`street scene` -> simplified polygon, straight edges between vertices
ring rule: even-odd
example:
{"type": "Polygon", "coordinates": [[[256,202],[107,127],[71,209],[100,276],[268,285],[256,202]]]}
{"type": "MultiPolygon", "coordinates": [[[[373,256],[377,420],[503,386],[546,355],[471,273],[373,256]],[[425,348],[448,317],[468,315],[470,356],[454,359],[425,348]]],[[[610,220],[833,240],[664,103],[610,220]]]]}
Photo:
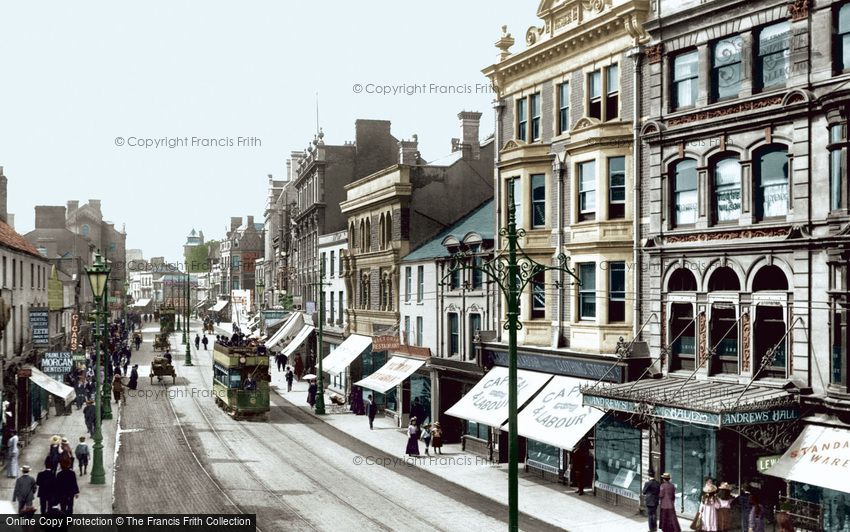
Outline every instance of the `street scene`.
{"type": "Polygon", "coordinates": [[[397,530],[850,532],[850,0],[476,0],[422,4],[329,2],[314,6],[272,2],[120,5],[94,0],[78,5],[49,1],[45,8],[0,1],[5,41],[16,44],[0,60],[0,303],[0,492],[0,530],[185,531],[397,530]]]}

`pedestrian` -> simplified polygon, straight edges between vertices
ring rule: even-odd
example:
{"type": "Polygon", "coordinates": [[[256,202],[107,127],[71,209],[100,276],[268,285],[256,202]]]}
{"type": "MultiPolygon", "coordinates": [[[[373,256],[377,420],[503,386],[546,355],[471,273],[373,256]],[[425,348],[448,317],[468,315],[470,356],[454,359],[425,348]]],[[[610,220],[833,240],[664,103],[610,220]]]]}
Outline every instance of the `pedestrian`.
{"type": "Polygon", "coordinates": [[[315,381],[311,379],[308,389],[307,401],[311,408],[315,405],[316,402],[317,386],[315,381]]]}
{"type": "Polygon", "coordinates": [[[94,437],[95,427],[95,421],[96,413],[94,404],[94,400],[87,400],[86,405],[83,410],[84,418],[87,430],[90,436],[94,437]]]}
{"type": "Polygon", "coordinates": [[[86,393],[85,378],[81,376],[77,379],[77,383],[75,387],[75,399],[77,411],[81,409],[85,401],[86,393]]]}
{"type": "Polygon", "coordinates": [[[113,397],[116,403],[126,404],[126,398],[124,397],[123,390],[124,386],[122,378],[120,374],[116,374],[113,379],[112,384],[112,389],[113,397]]]}
{"type": "Polygon", "coordinates": [[[122,370],[121,374],[123,375],[127,375],[127,369],[129,365],[130,360],[129,356],[125,356],[121,358],[123,359],[121,361],[122,370]]]}
{"type": "Polygon", "coordinates": [[[46,460],[47,459],[50,462],[51,470],[55,473],[59,465],[62,451],[61,444],[61,437],[57,435],[51,436],[50,444],[46,460]]]}
{"type": "Polygon", "coordinates": [[[425,455],[430,456],[429,450],[431,443],[432,435],[430,431],[431,425],[423,425],[421,428],[421,438],[425,445],[425,455]]]}
{"type": "Polygon", "coordinates": [[[649,478],[643,487],[642,492],[644,498],[644,502],[647,512],[649,532],[653,532],[657,531],[657,509],[659,502],[660,488],[660,484],[655,477],[655,470],[649,469],[649,478]]]}
{"type": "Polygon", "coordinates": [[[74,499],[79,496],[79,488],[76,475],[74,471],[71,467],[66,467],[67,464],[63,464],[61,471],[56,475],[56,492],[58,501],[61,507],[62,512],[65,516],[69,516],[73,515],[74,499]]]}
{"type": "Polygon", "coordinates": [[[668,472],[662,473],[662,481],[659,489],[660,503],[660,527],[663,532],[681,532],[681,528],[675,510],[675,486],[670,482],[671,476],[668,472]]]}
{"type": "Polygon", "coordinates": [[[172,363],[173,358],[171,352],[170,354],[170,350],[166,350],[166,351],[163,356],[167,361],[170,366],[172,363]]]}
{"type": "Polygon", "coordinates": [[[32,515],[36,512],[33,503],[37,488],[36,480],[29,475],[30,468],[27,464],[21,467],[22,475],[16,481],[14,488],[12,499],[13,502],[18,502],[18,510],[21,515],[32,515]]]}
{"type": "Polygon", "coordinates": [[[731,506],[735,500],[735,497],[731,495],[731,486],[726,482],[722,482],[718,488],[718,502],[719,506],[717,510],[717,528],[719,532],[726,532],[732,530],[733,526],[732,510],[731,506]]]}
{"type": "Polygon", "coordinates": [[[201,342],[203,345],[205,351],[207,350],[209,341],[205,333],[202,338],[201,342]]]}
{"type": "Polygon", "coordinates": [[[750,507],[748,526],[749,532],[765,532],[764,511],[757,494],[756,493],[752,493],[749,498],[748,502],[750,507]]]}
{"type": "MultiPolygon", "coordinates": [[[[287,385],[287,392],[291,392],[292,391],[292,387],[294,376],[294,375],[291,369],[287,365],[287,369],[285,374],[285,378],[287,385]]],[[[281,356],[283,355],[278,355],[281,356]]]]}
{"type": "Polygon", "coordinates": [[[85,442],[86,439],[85,436],[81,436],[77,445],[74,452],[78,462],[80,470],[80,475],[82,476],[86,474],[90,454],[88,445],[85,442]]]}
{"type": "Polygon", "coordinates": [[[439,422],[435,422],[431,424],[430,432],[431,434],[431,445],[434,450],[435,454],[442,454],[443,434],[442,429],[439,422]]]}
{"type": "Polygon", "coordinates": [[[294,365],[294,371],[296,379],[300,381],[303,374],[303,365],[300,356],[296,354],[294,365]]]}
{"type": "Polygon", "coordinates": [[[72,450],[69,441],[64,436],[61,440],[61,444],[60,465],[64,463],[69,463],[71,468],[73,468],[74,462],[74,454],[72,450]]]}
{"type": "Polygon", "coordinates": [[[285,359],[282,353],[277,353],[275,356],[275,361],[277,368],[279,372],[286,371],[288,371],[288,366],[284,369],[285,359]]]}
{"type": "Polygon", "coordinates": [[[200,345],[201,341],[200,336],[197,332],[194,340],[195,346],[196,351],[200,349],[200,345]]]}
{"type": "Polygon", "coordinates": [[[411,419],[417,420],[417,426],[420,426],[426,420],[427,414],[424,407],[421,402],[420,398],[416,397],[413,401],[410,411],[411,419]]]}
{"type": "Polygon", "coordinates": [[[698,520],[701,524],[700,530],[707,532],[717,532],[717,510],[719,507],[719,502],[716,495],[717,489],[713,482],[709,478],[703,489],[703,493],[700,500],[700,506],[695,521],[698,520]]]}
{"type": "Polygon", "coordinates": [[[128,388],[132,390],[136,390],[138,383],[138,364],[134,364],[132,368],[130,375],[128,384],[128,388]]]}
{"type": "Polygon", "coordinates": [[[10,430],[10,436],[7,442],[7,457],[8,461],[7,470],[7,478],[16,478],[18,474],[18,462],[20,450],[19,445],[19,440],[15,430],[10,430]]]}
{"type": "Polygon", "coordinates": [[[407,433],[408,435],[408,440],[405,453],[410,456],[414,456],[416,457],[420,456],[418,444],[419,435],[420,431],[419,426],[415,417],[411,417],[407,433]]]}
{"type": "Polygon", "coordinates": [[[45,469],[38,474],[36,478],[37,494],[39,498],[41,514],[46,514],[51,507],[55,504],[55,491],[56,475],[52,470],[49,461],[46,459],[44,463],[45,469]]]}
{"type": "Polygon", "coordinates": [[[377,406],[374,401],[372,394],[369,394],[365,402],[366,409],[366,413],[368,418],[370,430],[373,430],[373,425],[377,412],[377,406]]]}

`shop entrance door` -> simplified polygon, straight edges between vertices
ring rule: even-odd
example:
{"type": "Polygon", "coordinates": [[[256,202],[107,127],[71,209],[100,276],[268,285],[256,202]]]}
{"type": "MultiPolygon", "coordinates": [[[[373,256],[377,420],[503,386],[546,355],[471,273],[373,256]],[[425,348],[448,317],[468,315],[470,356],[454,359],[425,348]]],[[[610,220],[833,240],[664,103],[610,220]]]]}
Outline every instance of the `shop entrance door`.
{"type": "Polygon", "coordinates": [[[676,510],[687,516],[694,516],[699,509],[701,492],[707,477],[716,479],[716,429],[697,425],[669,422],[664,424],[665,448],[664,470],[671,474],[671,481],[676,487],[676,510]]]}

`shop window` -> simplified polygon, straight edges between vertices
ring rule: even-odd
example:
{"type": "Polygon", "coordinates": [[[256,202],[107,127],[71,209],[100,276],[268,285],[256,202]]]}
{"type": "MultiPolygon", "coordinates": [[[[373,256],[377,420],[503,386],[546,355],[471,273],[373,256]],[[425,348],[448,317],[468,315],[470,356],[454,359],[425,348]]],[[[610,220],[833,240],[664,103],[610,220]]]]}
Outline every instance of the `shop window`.
{"type": "Polygon", "coordinates": [[[673,273],[668,281],[668,291],[693,292],[697,290],[697,286],[696,279],[691,271],[685,268],[678,268],[673,273]]]}
{"type": "Polygon", "coordinates": [[[743,40],[740,34],[716,41],[713,46],[712,75],[712,100],[717,101],[739,97],[742,75],[742,56],[743,40]]]}
{"type": "Polygon", "coordinates": [[[609,219],[619,219],[625,217],[626,183],[625,185],[625,157],[618,156],[616,157],[608,157],[607,161],[608,165],[609,197],[609,202],[608,215],[609,219]]]}
{"type": "Polygon", "coordinates": [[[481,314],[469,314],[469,341],[468,350],[466,354],[466,360],[473,360],[475,357],[475,337],[481,330],[481,314]]]}
{"type": "Polygon", "coordinates": [[[415,373],[409,378],[410,394],[410,399],[413,410],[418,410],[425,413],[421,414],[422,418],[421,420],[423,424],[431,421],[431,410],[432,396],[430,375],[423,375],[415,373]]]}
{"type": "Polygon", "coordinates": [[[784,87],[790,74],[789,56],[790,40],[790,21],[786,21],[763,28],[758,34],[757,67],[757,80],[762,90],[776,87],[784,87]]]}
{"type": "Polygon", "coordinates": [[[772,358],[758,377],[763,378],[782,378],[786,377],[787,359],[787,343],[785,314],[783,306],[763,305],[757,305],[755,315],[753,330],[754,367],[759,368],[766,357],[770,356],[769,351],[773,350],[772,358]]]}
{"type": "Polygon", "coordinates": [[[696,160],[692,159],[683,159],[674,165],[673,188],[673,204],[674,224],[677,226],[695,224],[697,217],[698,188],[697,190],[698,181],[696,165],[696,160]]]}
{"type": "Polygon", "coordinates": [[[579,208],[579,221],[595,220],[596,186],[596,178],[595,161],[587,161],[578,164],[579,184],[578,198],[579,208]]]}
{"type": "Polygon", "coordinates": [[[617,63],[605,68],[606,88],[605,113],[605,120],[608,121],[615,119],[619,116],[619,71],[617,63]]]}
{"type": "Polygon", "coordinates": [[[673,59],[673,109],[681,109],[695,106],[698,93],[698,78],[699,64],[698,51],[693,51],[680,54],[673,59]]]}
{"type": "Polygon", "coordinates": [[[448,328],[449,336],[448,355],[453,357],[459,354],[460,339],[459,322],[459,317],[457,313],[448,313],[448,328]]]}
{"type": "Polygon", "coordinates": [[[709,279],[708,288],[709,292],[726,291],[740,291],[740,282],[736,273],[729,267],[724,266],[716,269],[711,275],[709,279]]]}
{"type": "Polygon", "coordinates": [[[516,101],[517,122],[517,139],[523,141],[527,141],[527,128],[528,124],[527,119],[527,102],[524,98],[516,101]]]}
{"type": "Polygon", "coordinates": [[[732,223],[737,222],[741,214],[741,165],[736,157],[727,157],[716,161],[713,169],[714,177],[714,193],[713,197],[714,205],[714,222],[719,223],[732,223]]]}
{"type": "Polygon", "coordinates": [[[627,490],[638,496],[641,490],[641,430],[610,416],[606,416],[596,425],[595,470],[596,486],[604,488],[608,486],[627,490]]]}
{"type": "Polygon", "coordinates": [[[470,421],[467,421],[464,433],[467,436],[486,441],[488,440],[489,432],[489,426],[470,421]]]}
{"type": "Polygon", "coordinates": [[[563,134],[569,132],[569,112],[570,104],[569,97],[570,99],[569,82],[565,82],[558,85],[558,96],[559,118],[559,134],[563,134]]]}
{"type": "Polygon", "coordinates": [[[664,460],[665,468],[671,475],[671,481],[676,487],[676,509],[679,514],[694,515],[699,511],[700,500],[706,477],[716,479],[716,466],[717,458],[715,429],[692,424],[666,421],[664,425],[664,460]]]}
{"type": "Polygon", "coordinates": [[[692,303],[671,303],[671,311],[669,339],[671,352],[670,371],[682,370],[693,370],[695,366],[696,340],[696,328],[692,303]]]}
{"type": "Polygon", "coordinates": [[[625,262],[613,262],[608,264],[609,270],[609,290],[608,313],[608,321],[612,323],[625,321],[626,293],[626,267],[625,262]]]}
{"type": "Polygon", "coordinates": [[[845,134],[845,126],[842,124],[834,124],[829,126],[829,145],[827,146],[829,154],[830,203],[830,210],[833,211],[846,208],[845,188],[846,176],[846,161],[845,163],[846,152],[843,145],[846,143],[845,134]]]}
{"type": "Polygon", "coordinates": [[[527,439],[527,460],[535,463],[544,465],[553,470],[561,470],[561,450],[557,447],[530,439],[527,439]]]}
{"type": "Polygon", "coordinates": [[[837,12],[836,17],[834,44],[834,69],[837,74],[850,69],[850,2],[840,6],[837,12]]]}
{"type": "Polygon", "coordinates": [[[588,98],[588,116],[594,118],[601,120],[602,118],[602,86],[601,71],[597,70],[587,74],[588,98]]]}
{"type": "Polygon", "coordinates": [[[789,164],[787,150],[783,147],[771,147],[757,154],[755,169],[756,215],[759,220],[774,217],[785,216],[788,211],[788,188],[789,164]]]}
{"type": "Polygon", "coordinates": [[[531,179],[532,219],[532,228],[538,228],[546,226],[546,199],[545,182],[546,176],[543,174],[532,174],[531,179]]]}
{"type": "Polygon", "coordinates": [[[579,265],[579,277],[580,281],[579,294],[579,318],[583,320],[594,320],[596,316],[595,287],[595,271],[596,267],[595,263],[584,263],[579,265]]]}
{"type": "Polygon", "coordinates": [[[790,496],[796,499],[820,505],[822,509],[822,520],[819,524],[821,530],[833,532],[850,532],[850,512],[848,508],[850,504],[850,496],[846,493],[813,485],[791,481],[790,486],[790,496]]]}
{"type": "Polygon", "coordinates": [[[545,272],[540,272],[532,278],[531,287],[532,302],[531,309],[531,318],[544,318],[545,316],[546,297],[545,290],[545,272]]]}
{"type": "Polygon", "coordinates": [[[711,373],[738,373],[738,365],[739,326],[734,305],[726,303],[712,304],[709,328],[709,342],[711,347],[715,349],[715,354],[712,358],[711,373]]]}

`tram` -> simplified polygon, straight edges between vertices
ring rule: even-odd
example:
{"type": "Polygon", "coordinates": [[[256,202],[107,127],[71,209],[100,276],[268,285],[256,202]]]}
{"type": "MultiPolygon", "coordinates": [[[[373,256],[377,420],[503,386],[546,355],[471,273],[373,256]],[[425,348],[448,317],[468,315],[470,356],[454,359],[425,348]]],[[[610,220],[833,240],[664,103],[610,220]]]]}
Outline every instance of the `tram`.
{"type": "Polygon", "coordinates": [[[213,351],[213,393],[218,406],[236,418],[262,417],[270,410],[269,395],[269,357],[265,355],[258,355],[254,347],[236,347],[224,346],[216,342],[213,351]]]}

